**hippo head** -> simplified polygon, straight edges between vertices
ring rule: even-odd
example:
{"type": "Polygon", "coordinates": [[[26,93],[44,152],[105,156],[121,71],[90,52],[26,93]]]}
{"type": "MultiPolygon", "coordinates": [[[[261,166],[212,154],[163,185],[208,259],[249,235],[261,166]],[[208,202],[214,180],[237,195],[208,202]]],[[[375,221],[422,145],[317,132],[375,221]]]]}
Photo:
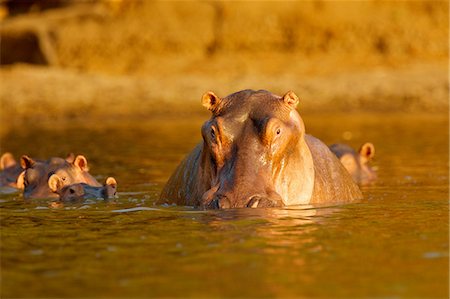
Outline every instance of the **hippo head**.
{"type": "Polygon", "coordinates": [[[25,155],[21,157],[21,165],[24,170],[20,175],[17,181],[17,184],[19,188],[23,189],[23,194],[25,198],[39,198],[56,197],[57,195],[51,191],[48,185],[48,180],[52,174],[56,174],[61,178],[65,185],[68,185],[81,182],[96,186],[101,186],[88,172],[88,166],[86,158],[84,156],[80,155],[74,158],[70,154],[67,159],[55,157],[51,158],[46,161],[35,160],[25,155]]]}
{"type": "Polygon", "coordinates": [[[282,98],[267,91],[244,90],[230,95],[222,99],[211,92],[206,93],[202,99],[202,105],[212,112],[212,116],[202,127],[203,147],[201,161],[201,168],[204,174],[204,183],[207,188],[201,199],[204,207],[209,208],[261,207],[274,207],[283,205],[283,195],[280,189],[283,171],[291,159],[298,155],[298,145],[300,140],[304,140],[305,130],[304,124],[296,109],[299,99],[293,92],[288,92],[282,98]]]}
{"type": "Polygon", "coordinates": [[[89,173],[89,169],[87,159],[82,155],[78,155],[74,158],[69,155],[66,159],[66,163],[62,167],[58,167],[53,173],[56,174],[63,180],[66,185],[77,183],[85,183],[94,186],[101,186],[95,178],[89,173]]]}
{"type": "Polygon", "coordinates": [[[11,153],[8,152],[3,154],[0,158],[0,186],[8,186],[16,188],[17,186],[17,179],[22,171],[22,169],[19,163],[18,164],[11,153]]]}
{"type": "Polygon", "coordinates": [[[57,195],[61,201],[70,202],[79,201],[87,199],[111,199],[117,197],[117,184],[116,180],[112,177],[108,177],[105,184],[102,186],[95,186],[89,185],[85,183],[77,183],[69,185],[65,185],[65,183],[61,177],[57,174],[53,174],[48,181],[48,185],[51,191],[57,195]]]}
{"type": "Polygon", "coordinates": [[[15,166],[17,163],[14,157],[11,153],[7,152],[0,157],[0,170],[4,170],[15,166]]]}
{"type": "Polygon", "coordinates": [[[370,165],[370,162],[373,158],[375,154],[375,148],[372,143],[366,142],[360,148],[358,152],[357,152],[347,145],[337,144],[330,146],[330,149],[337,155],[341,162],[348,171],[353,177],[354,181],[360,184],[367,184],[376,180],[377,176],[374,170],[370,165]]]}

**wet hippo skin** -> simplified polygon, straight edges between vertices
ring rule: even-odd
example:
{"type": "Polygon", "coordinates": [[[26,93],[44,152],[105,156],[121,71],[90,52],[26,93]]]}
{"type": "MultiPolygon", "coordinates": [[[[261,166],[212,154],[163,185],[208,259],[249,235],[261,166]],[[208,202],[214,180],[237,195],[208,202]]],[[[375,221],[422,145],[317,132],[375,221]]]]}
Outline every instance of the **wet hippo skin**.
{"type": "Polygon", "coordinates": [[[349,202],[362,198],[361,192],[341,163],[321,141],[305,133],[305,127],[302,119],[296,110],[299,100],[293,92],[288,92],[282,98],[267,91],[244,90],[222,98],[209,91],[202,97],[202,105],[212,112],[211,118],[203,124],[201,131],[203,139],[181,163],[169,179],[161,194],[159,203],[172,203],[210,208],[266,207],[276,207],[303,204],[319,204],[349,202]]]}

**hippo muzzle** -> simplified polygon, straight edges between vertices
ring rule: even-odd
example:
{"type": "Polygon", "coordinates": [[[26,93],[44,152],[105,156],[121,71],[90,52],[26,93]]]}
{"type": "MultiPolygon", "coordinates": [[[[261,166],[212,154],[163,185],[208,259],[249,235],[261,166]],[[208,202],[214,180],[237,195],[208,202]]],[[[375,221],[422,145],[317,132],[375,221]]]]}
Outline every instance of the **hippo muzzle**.
{"type": "Polygon", "coordinates": [[[218,209],[239,208],[246,207],[250,208],[263,207],[280,207],[283,205],[281,196],[277,192],[273,192],[269,195],[265,194],[259,194],[253,195],[246,199],[231,200],[228,196],[221,194],[216,194],[206,207],[210,209],[218,209]]]}
{"type": "Polygon", "coordinates": [[[212,181],[217,183],[203,195],[203,203],[206,208],[218,209],[253,207],[278,207],[283,205],[282,197],[274,190],[272,163],[268,158],[267,148],[262,145],[257,134],[251,130],[247,130],[247,134],[243,135],[235,141],[229,155],[226,155],[222,163],[213,163],[212,167],[218,167],[217,176],[212,178],[212,181]]]}

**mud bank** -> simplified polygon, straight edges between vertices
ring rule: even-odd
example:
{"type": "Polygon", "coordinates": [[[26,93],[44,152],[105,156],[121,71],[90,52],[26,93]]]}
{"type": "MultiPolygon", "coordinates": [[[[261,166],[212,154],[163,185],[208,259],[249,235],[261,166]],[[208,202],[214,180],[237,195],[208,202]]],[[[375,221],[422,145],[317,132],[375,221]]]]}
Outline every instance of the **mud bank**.
{"type": "Polygon", "coordinates": [[[302,99],[299,109],[307,113],[362,112],[448,113],[448,3],[442,1],[386,2],[382,1],[344,2],[323,1],[289,2],[160,2],[123,0],[119,1],[95,1],[91,3],[68,2],[61,8],[8,16],[2,21],[0,31],[2,39],[0,79],[1,126],[5,127],[26,122],[91,120],[147,118],[157,115],[185,115],[204,112],[198,101],[204,92],[210,90],[221,96],[243,89],[265,89],[280,94],[293,89],[302,99]]]}
{"type": "Polygon", "coordinates": [[[278,94],[282,94],[289,90],[295,91],[301,98],[300,110],[310,113],[323,112],[415,112],[448,113],[448,74],[446,65],[433,65],[417,65],[396,70],[379,70],[361,72],[343,73],[331,76],[295,76],[291,74],[280,74],[277,78],[254,74],[244,74],[238,77],[198,75],[188,76],[173,75],[160,77],[132,76],[115,76],[85,73],[73,70],[23,65],[1,68],[0,75],[2,86],[0,90],[1,116],[2,124],[7,125],[30,121],[49,119],[56,120],[68,119],[117,118],[150,117],[157,114],[177,115],[194,113],[203,111],[199,100],[205,91],[212,90],[222,96],[241,89],[266,89],[278,94]]]}

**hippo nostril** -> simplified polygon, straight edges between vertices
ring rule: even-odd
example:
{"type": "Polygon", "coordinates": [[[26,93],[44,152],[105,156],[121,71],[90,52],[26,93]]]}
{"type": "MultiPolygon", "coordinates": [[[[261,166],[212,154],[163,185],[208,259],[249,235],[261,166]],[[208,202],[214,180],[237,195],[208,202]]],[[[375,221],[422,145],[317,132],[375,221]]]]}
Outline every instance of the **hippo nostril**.
{"type": "Polygon", "coordinates": [[[261,197],[257,195],[251,197],[247,204],[247,207],[254,208],[258,207],[258,205],[262,197],[261,197]]]}
{"type": "Polygon", "coordinates": [[[231,208],[231,203],[229,199],[225,196],[221,195],[218,195],[209,203],[208,208],[213,209],[226,209],[231,208]]]}
{"type": "Polygon", "coordinates": [[[207,206],[208,209],[219,209],[219,199],[217,198],[213,198],[215,199],[211,200],[207,206]]]}
{"type": "Polygon", "coordinates": [[[231,204],[230,200],[227,197],[223,197],[219,199],[219,207],[222,209],[227,209],[231,208],[231,204]]]}

